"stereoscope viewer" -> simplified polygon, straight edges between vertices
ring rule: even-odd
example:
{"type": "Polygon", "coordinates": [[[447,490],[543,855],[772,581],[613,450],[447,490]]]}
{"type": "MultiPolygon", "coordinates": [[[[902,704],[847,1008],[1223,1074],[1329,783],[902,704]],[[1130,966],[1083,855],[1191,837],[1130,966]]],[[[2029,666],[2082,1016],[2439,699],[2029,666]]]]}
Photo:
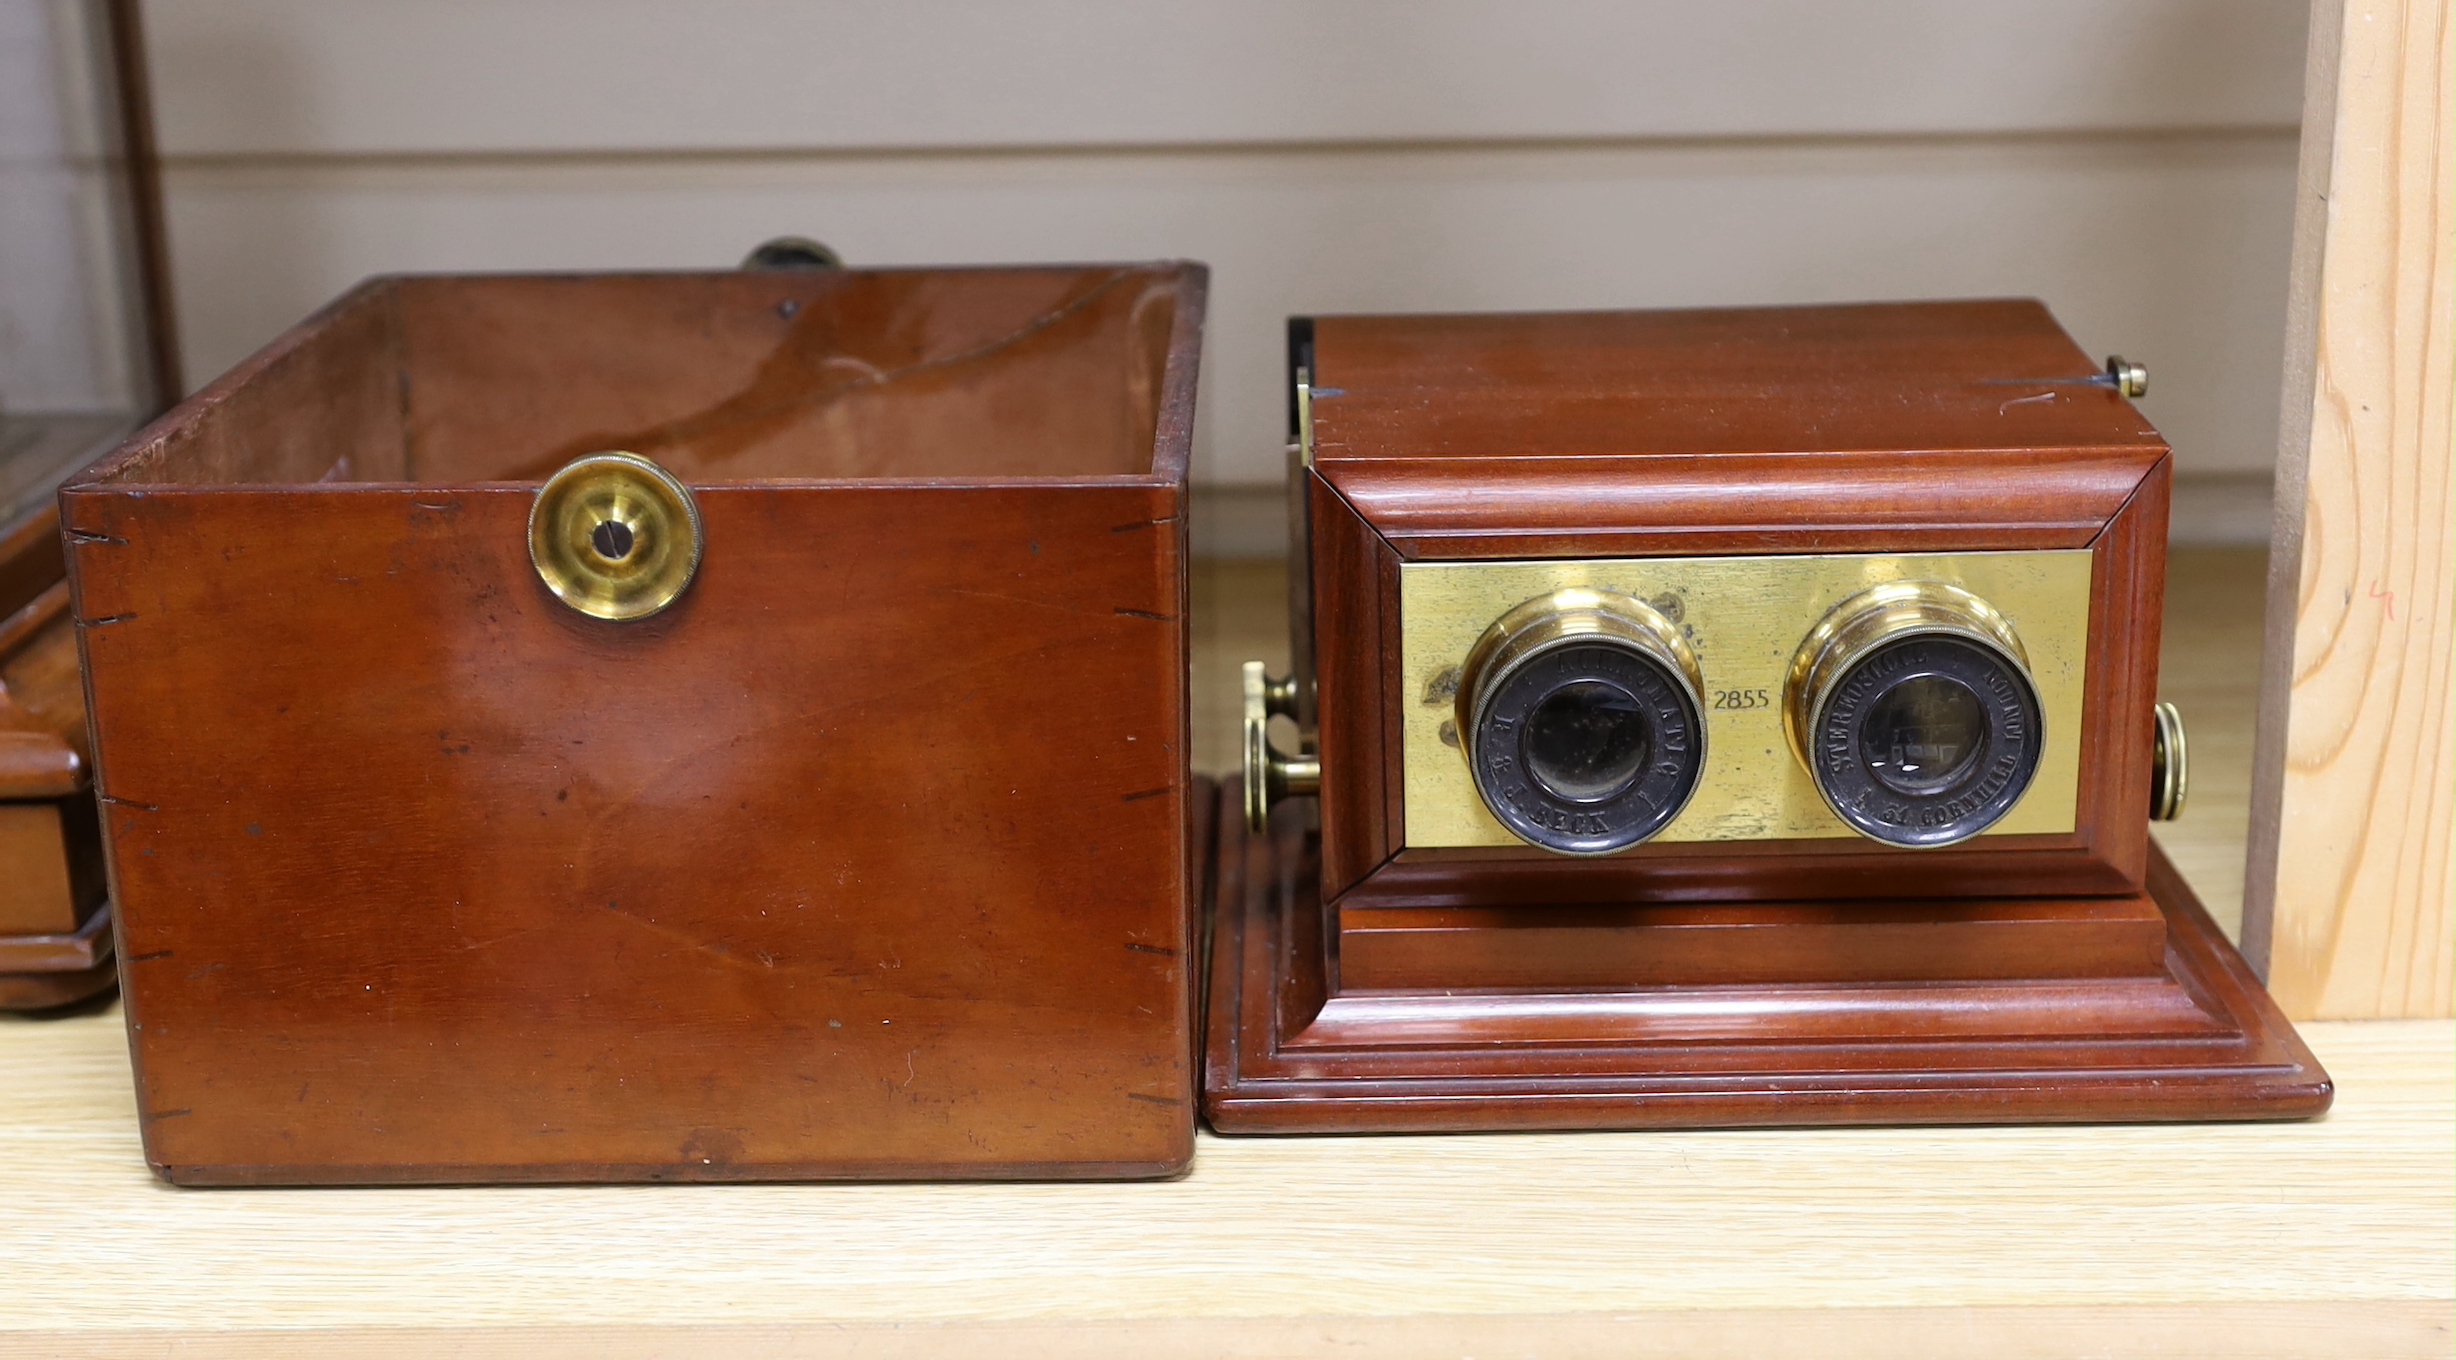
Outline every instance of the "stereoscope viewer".
{"type": "Polygon", "coordinates": [[[1392,1130],[1780,1123],[2294,1117],[2325,1109],[2330,1084],[2147,834],[2185,794],[2184,729],[2156,694],[2170,476],[2169,448],[2133,406],[2147,374],[2119,358],[2093,363],[2034,301],[1984,301],[1690,312],[1330,318],[1291,323],[1294,674],[1247,666],[1243,833],[1223,837],[1213,948],[1206,1110],[1222,1130],[1392,1130]]]}

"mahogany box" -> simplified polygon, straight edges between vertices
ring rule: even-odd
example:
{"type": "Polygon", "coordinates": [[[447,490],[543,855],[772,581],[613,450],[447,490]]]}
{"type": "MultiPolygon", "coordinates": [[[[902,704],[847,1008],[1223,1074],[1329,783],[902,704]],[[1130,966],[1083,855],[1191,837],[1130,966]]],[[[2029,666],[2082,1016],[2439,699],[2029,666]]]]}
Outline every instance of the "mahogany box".
{"type": "Polygon", "coordinates": [[[1197,264],[1101,267],[374,279],[171,412],[63,490],[63,506],[147,1159],[178,1184],[1159,1176],[1192,1154],[1195,861],[1209,811],[1187,771],[1186,477],[1206,272],[1197,264]]]}
{"type": "Polygon", "coordinates": [[[2148,381],[2141,365],[2091,360],[2035,301],[1982,300],[1696,311],[1313,318],[1291,326],[1294,672],[1280,680],[1246,667],[1245,831],[1220,846],[1205,1108],[1223,1132],[1381,1131],[1743,1124],[2308,1117],[2328,1107],[2329,1080],[2150,839],[2148,823],[2180,809],[2187,767],[2181,715],[2156,699],[2171,458],[2134,403],[2148,381]]]}

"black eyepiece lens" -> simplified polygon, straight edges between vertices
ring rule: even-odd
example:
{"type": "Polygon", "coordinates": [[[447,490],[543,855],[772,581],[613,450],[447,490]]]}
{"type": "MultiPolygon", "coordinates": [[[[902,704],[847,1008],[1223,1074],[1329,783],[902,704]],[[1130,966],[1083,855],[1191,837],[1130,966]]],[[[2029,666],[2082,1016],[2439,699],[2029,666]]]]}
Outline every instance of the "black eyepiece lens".
{"type": "Polygon", "coordinates": [[[1523,726],[1523,758],[1529,774],[1554,796],[1575,802],[1592,803],[1610,800],[1628,788],[1644,769],[1651,748],[1646,717],[1634,695],[1617,685],[1590,679],[1559,685],[1534,706],[1523,726]]]}
{"type": "Polygon", "coordinates": [[[1978,834],[2005,816],[2027,791],[2040,762],[2041,707],[2035,689],[2018,662],[1996,649],[1957,635],[1922,632],[1884,641],[1844,669],[1819,701],[1810,736],[1814,777],[1836,815],[1874,840],[1902,846],[1946,846],[1978,834]]]}
{"type": "Polygon", "coordinates": [[[1920,674],[1889,687],[1870,704],[1861,731],[1861,749],[1869,771],[1880,782],[1896,792],[1913,795],[1932,793],[1957,783],[1986,750],[1988,722],[1984,704],[1968,686],[1950,677],[1920,674]]]}

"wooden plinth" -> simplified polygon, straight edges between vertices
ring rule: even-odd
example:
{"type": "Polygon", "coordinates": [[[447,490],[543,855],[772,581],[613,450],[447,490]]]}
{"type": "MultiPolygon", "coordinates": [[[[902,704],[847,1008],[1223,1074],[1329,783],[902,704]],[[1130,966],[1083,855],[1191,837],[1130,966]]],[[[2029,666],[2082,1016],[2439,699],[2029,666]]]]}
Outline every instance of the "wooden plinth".
{"type": "MultiPolygon", "coordinates": [[[[1204,1111],[1221,1132],[1390,1132],[1836,1124],[2303,1118],[2327,1109],[2331,1082],[2162,854],[2153,847],[2148,888],[2167,932],[2161,966],[2147,973],[2004,978],[2011,966],[1962,978],[1595,986],[1368,989],[1342,982],[1338,937],[1319,902],[1319,841],[1286,806],[1267,835],[1242,835],[1224,818],[1214,900],[1204,1111]]],[[[1473,945],[1454,935],[1443,948],[1465,954],[1473,945]]],[[[1240,791],[1230,782],[1222,806],[1237,807],[1240,791]]],[[[1798,928],[1831,931],[1831,920],[1798,928]]]]}
{"type": "Polygon", "coordinates": [[[0,935],[0,1011],[40,1011],[70,1005],[96,996],[114,984],[117,978],[110,909],[107,903],[72,933],[33,935],[0,935]]]}
{"type": "Polygon", "coordinates": [[[2147,895],[2105,898],[1922,902],[1850,901],[1704,904],[1582,904],[1511,907],[1355,908],[1343,904],[1337,915],[1338,976],[1343,990],[1584,989],[1641,985],[1947,981],[2152,976],[2163,974],[2167,931],[2164,914],[2147,895]]]}

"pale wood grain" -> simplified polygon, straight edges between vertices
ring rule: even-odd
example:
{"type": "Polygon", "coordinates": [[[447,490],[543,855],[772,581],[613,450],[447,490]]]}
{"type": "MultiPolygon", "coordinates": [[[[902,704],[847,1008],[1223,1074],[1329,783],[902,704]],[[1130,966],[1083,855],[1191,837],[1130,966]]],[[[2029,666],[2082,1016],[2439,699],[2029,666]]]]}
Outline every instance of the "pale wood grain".
{"type": "Polygon", "coordinates": [[[1279,560],[1203,560],[1195,563],[1191,575],[1193,768],[1216,776],[1237,772],[1241,758],[1242,697],[1240,668],[1245,661],[1262,659],[1273,677],[1288,674],[1290,653],[1286,604],[1286,564],[1279,560]]]}
{"type": "MultiPolygon", "coordinates": [[[[2455,1027],[2445,1022],[2310,1026],[2306,1033],[2341,1085],[2336,1110],[2312,1124],[1202,1140],[1193,1174],[1175,1183],[1106,1185],[669,1186],[328,1191],[178,1191],[153,1182],[142,1165],[119,1015],[108,1011],[61,1021],[0,1024],[0,1354],[148,1353],[144,1343],[255,1332],[212,1354],[376,1350],[376,1335],[458,1328],[476,1354],[508,1353],[531,1328],[586,1328],[565,1352],[705,1353],[840,1354],[976,1353],[1038,1334],[1038,1352],[1125,1353],[1131,1341],[1224,1354],[1421,1352],[1425,1331],[1375,1330],[1369,1320],[1431,1315],[1561,1321],[1564,1353],[1608,1352],[1608,1319],[1629,1318],[1619,1344],[1660,1337],[1666,1354],[1731,1355],[1715,1337],[1756,1338],[1763,1354],[1886,1353],[2048,1354],[2038,1331],[2093,1354],[2317,1354],[2329,1325],[2377,1339],[2366,1354],[2409,1354],[2456,1288],[2455,1027]],[[1898,1309],[1884,1325],[1855,1329],[1820,1310],[1898,1309]],[[2202,1308],[2215,1340],[2179,1320],[2202,1308]]],[[[1462,1323],[1459,1338],[1549,1334],[1462,1323]]],[[[431,1332],[388,1353],[441,1348],[431,1332]]]]}
{"type": "Polygon", "coordinates": [[[1597,1315],[1373,1318],[1339,1317],[830,1325],[478,1328],[320,1332],[242,1331],[179,1338],[174,1352],[158,1334],[135,1332],[30,1339],[21,1347],[0,1333],[0,1357],[99,1360],[287,1360],[336,1354],[367,1360],[668,1360],[681,1356],[755,1357],[759,1360],[914,1360],[939,1356],[1000,1357],[1004,1360],[1145,1360],[1149,1357],[1337,1357],[1341,1360],[1413,1360],[1428,1356],[1542,1356],[1549,1360],[1622,1360],[1633,1356],[1723,1360],[1884,1360],[1964,1356],[1998,1360],[2066,1360],[2070,1357],[2188,1357],[2230,1360],[2444,1360],[2449,1348],[2451,1306],[2440,1301],[2087,1307],[1770,1309],[1756,1312],[1664,1311],[1597,1315]]]}
{"type": "Polygon", "coordinates": [[[2192,783],[2186,807],[2177,821],[2153,825],[2153,834],[2229,938],[2237,937],[2241,919],[2244,853],[2262,635],[2264,549],[2184,547],[2170,552],[2158,696],[2177,705],[2186,721],[2192,783]]]}
{"type": "Polygon", "coordinates": [[[2449,163],[2456,136],[2456,25],[2444,0],[2325,0],[2314,9],[2313,108],[2307,115],[2297,280],[2279,468],[2280,533],[2270,583],[2271,650],[2248,866],[2247,945],[2289,1015],[2341,1017],[2446,1015],[2456,1012],[2456,880],[2451,880],[2450,833],[2456,814],[2456,709],[2451,709],[2450,664],[2456,636],[2456,512],[2451,509],[2451,387],[2456,384],[2456,180],[2449,163]]]}

